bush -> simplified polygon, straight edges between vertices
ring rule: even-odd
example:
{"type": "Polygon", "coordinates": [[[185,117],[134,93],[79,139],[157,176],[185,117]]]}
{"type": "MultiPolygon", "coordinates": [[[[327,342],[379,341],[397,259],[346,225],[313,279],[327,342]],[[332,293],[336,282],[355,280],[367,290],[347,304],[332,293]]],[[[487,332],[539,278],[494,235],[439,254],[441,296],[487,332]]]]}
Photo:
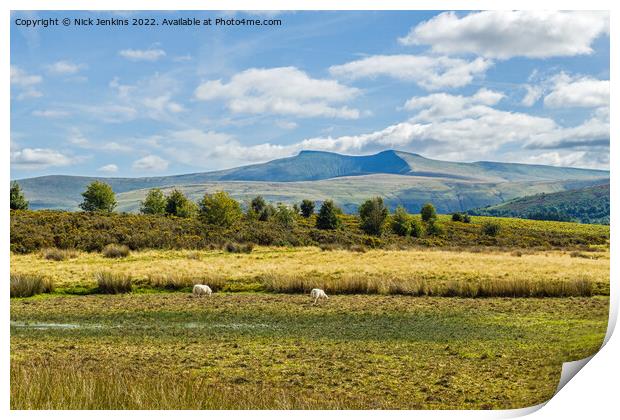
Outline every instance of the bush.
{"type": "Polygon", "coordinates": [[[296,220],[294,211],[290,209],[286,206],[282,204],[279,204],[275,212],[274,219],[280,226],[288,228],[292,228],[295,224],[296,220]]]}
{"type": "Polygon", "coordinates": [[[236,223],[242,216],[242,211],[238,202],[231,197],[228,193],[221,191],[211,194],[206,194],[200,202],[200,218],[208,224],[226,227],[229,227],[236,223]]]}
{"type": "Polygon", "coordinates": [[[444,231],[442,226],[434,219],[430,219],[427,224],[426,227],[426,231],[427,235],[432,236],[438,236],[443,235],[444,231]]]}
{"type": "Polygon", "coordinates": [[[482,227],[482,231],[485,235],[494,237],[498,235],[500,233],[501,227],[499,223],[493,222],[485,222],[482,227]]]}
{"type": "Polygon", "coordinates": [[[246,253],[248,254],[252,252],[254,247],[254,244],[250,243],[241,244],[230,242],[228,242],[224,247],[225,251],[231,253],[246,253]]]}
{"type": "Polygon", "coordinates": [[[80,206],[81,209],[88,212],[95,212],[97,211],[111,213],[116,206],[115,194],[109,184],[99,181],[95,181],[88,185],[87,189],[82,194],[84,199],[80,206]]]}
{"type": "Polygon", "coordinates": [[[42,255],[44,259],[58,261],[63,261],[69,258],[75,258],[77,255],[77,251],[73,250],[64,250],[56,248],[47,248],[42,251],[42,255]]]}
{"type": "Polygon", "coordinates": [[[314,213],[315,205],[311,200],[304,199],[302,202],[300,207],[301,213],[304,218],[308,218],[314,213]]]}
{"type": "Polygon", "coordinates": [[[375,235],[381,235],[383,231],[383,227],[388,214],[388,210],[384,204],[382,197],[374,197],[364,202],[359,208],[360,224],[361,229],[368,234],[375,235]]]}
{"type": "Polygon", "coordinates": [[[166,213],[167,200],[160,188],[155,188],[148,191],[144,201],[141,201],[140,213],[145,214],[162,215],[166,213]]]}
{"type": "Polygon", "coordinates": [[[120,258],[129,256],[130,251],[128,247],[124,245],[112,244],[108,244],[103,248],[102,252],[104,257],[109,258],[120,258]]]}
{"type": "Polygon", "coordinates": [[[262,196],[258,196],[251,200],[250,205],[249,207],[252,212],[258,215],[260,215],[263,211],[267,205],[267,204],[263,197],[262,196]]]}
{"type": "Polygon", "coordinates": [[[412,219],[411,222],[411,226],[410,235],[413,237],[420,238],[424,234],[422,225],[421,224],[418,220],[412,219]]]}
{"type": "Polygon", "coordinates": [[[392,231],[396,234],[400,236],[407,236],[411,233],[412,229],[412,222],[411,217],[402,206],[398,206],[395,211],[394,215],[392,216],[391,227],[392,231]]]}
{"type": "Polygon", "coordinates": [[[270,220],[272,216],[276,213],[276,210],[272,204],[267,204],[258,215],[258,220],[261,221],[266,221],[270,220]]]}
{"type": "Polygon", "coordinates": [[[463,222],[463,215],[464,214],[456,212],[458,213],[453,213],[451,219],[455,222],[463,222]]]}
{"type": "Polygon", "coordinates": [[[175,189],[167,196],[166,201],[165,213],[168,215],[173,216],[184,218],[189,218],[195,216],[197,212],[197,208],[196,204],[187,198],[184,193],[177,189],[175,189]]]}
{"type": "Polygon", "coordinates": [[[14,274],[10,273],[10,297],[29,297],[37,294],[53,292],[53,282],[47,278],[37,274],[14,274]]]}
{"type": "Polygon", "coordinates": [[[10,186],[10,210],[27,210],[29,206],[28,202],[25,198],[18,183],[13,181],[10,186]]]}
{"type": "Polygon", "coordinates": [[[436,211],[434,207],[431,203],[427,203],[422,206],[420,213],[422,218],[423,222],[428,222],[431,220],[436,219],[437,215],[436,216],[436,211]]]}
{"type": "Polygon", "coordinates": [[[463,214],[463,223],[470,223],[471,221],[471,217],[467,214],[463,214]]]}
{"type": "Polygon", "coordinates": [[[340,220],[338,217],[339,209],[337,208],[332,200],[326,200],[322,205],[319,211],[316,222],[316,226],[318,229],[331,230],[338,228],[340,225],[340,220]]]}
{"type": "Polygon", "coordinates": [[[94,274],[98,286],[98,290],[100,293],[111,294],[130,293],[132,289],[132,281],[130,276],[124,274],[107,272],[98,272],[94,274]]]}

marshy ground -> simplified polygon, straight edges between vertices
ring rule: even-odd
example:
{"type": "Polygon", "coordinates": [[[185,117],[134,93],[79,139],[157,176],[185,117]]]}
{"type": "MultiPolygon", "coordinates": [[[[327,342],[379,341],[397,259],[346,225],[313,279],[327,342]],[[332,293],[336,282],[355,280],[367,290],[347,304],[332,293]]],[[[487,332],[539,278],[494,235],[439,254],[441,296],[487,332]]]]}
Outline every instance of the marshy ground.
{"type": "Polygon", "coordinates": [[[490,298],[480,299],[378,295],[333,295],[326,304],[311,306],[308,296],[260,293],[217,293],[210,299],[191,298],[186,292],[75,296],[43,295],[11,301],[11,407],[15,409],[196,408],[478,408],[518,408],[540,403],[551,397],[559,380],[562,362],[591,356],[600,347],[607,327],[608,297],[530,298],[490,298]]]}

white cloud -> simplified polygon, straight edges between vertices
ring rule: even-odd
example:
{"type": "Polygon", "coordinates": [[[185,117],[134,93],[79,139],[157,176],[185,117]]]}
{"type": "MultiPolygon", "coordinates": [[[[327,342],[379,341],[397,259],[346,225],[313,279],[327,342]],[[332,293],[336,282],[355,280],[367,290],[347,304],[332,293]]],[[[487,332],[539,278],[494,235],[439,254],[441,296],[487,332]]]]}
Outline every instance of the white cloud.
{"type": "Polygon", "coordinates": [[[253,68],[234,75],[228,83],[224,83],[220,80],[208,81],[199,85],[195,92],[196,98],[203,101],[216,100],[221,100],[225,101],[227,108],[235,113],[294,115],[300,117],[331,117],[351,119],[359,118],[360,114],[359,110],[346,107],[337,107],[332,104],[348,101],[359,94],[358,89],[343,85],[334,80],[314,79],[295,67],[280,67],[282,68],[260,69],[253,68]]]}
{"type": "Polygon", "coordinates": [[[534,58],[544,58],[556,56],[571,56],[592,53],[591,44],[598,36],[609,33],[609,13],[604,11],[484,11],[470,13],[460,17],[456,12],[444,12],[412,28],[408,35],[399,39],[400,43],[406,45],[430,45],[434,52],[447,54],[473,53],[484,57],[503,59],[519,56],[534,58]]]}
{"type": "Polygon", "coordinates": [[[97,142],[93,142],[84,136],[80,129],[74,127],[69,130],[68,141],[72,144],[83,149],[94,150],[109,152],[119,152],[123,153],[132,152],[133,148],[127,144],[121,144],[113,141],[97,142]]]}
{"type": "Polygon", "coordinates": [[[29,74],[23,70],[16,66],[10,66],[10,83],[16,85],[26,87],[38,84],[42,82],[42,77],[39,75],[33,75],[29,74]]]}
{"type": "Polygon", "coordinates": [[[35,87],[43,81],[43,78],[39,75],[28,74],[27,72],[16,66],[10,65],[10,83],[15,86],[19,93],[16,97],[19,100],[41,97],[43,94],[35,87]]]}
{"type": "Polygon", "coordinates": [[[45,110],[34,110],[31,115],[44,118],[61,118],[69,116],[70,114],[69,112],[61,110],[47,109],[43,109],[45,110]]]}
{"type": "Polygon", "coordinates": [[[155,73],[154,75],[142,79],[135,84],[131,85],[121,83],[118,77],[113,78],[108,85],[115,92],[117,104],[108,106],[124,108],[128,110],[128,112],[121,121],[132,120],[140,117],[160,120],[170,118],[171,114],[176,114],[185,111],[185,107],[171,98],[179,89],[178,81],[166,75],[155,73]]]}
{"type": "Polygon", "coordinates": [[[476,77],[484,74],[488,68],[492,65],[492,61],[483,59],[479,57],[472,61],[462,59],[446,57],[436,57],[420,55],[375,55],[341,65],[332,66],[329,70],[333,76],[351,79],[370,78],[381,76],[387,76],[406,81],[412,81],[429,90],[461,87],[469,84],[476,77]]]}
{"type": "Polygon", "coordinates": [[[78,73],[81,69],[86,66],[82,64],[77,64],[67,61],[61,60],[63,61],[58,61],[54,63],[47,66],[46,67],[49,73],[57,75],[70,75],[78,73]]]}
{"type": "Polygon", "coordinates": [[[521,104],[528,107],[533,106],[540,98],[543,94],[543,89],[541,86],[531,85],[525,85],[526,93],[521,101],[521,104]]]}
{"type": "Polygon", "coordinates": [[[598,80],[588,77],[574,78],[564,73],[560,73],[552,79],[553,83],[553,87],[551,91],[544,99],[544,105],[552,108],[569,107],[604,107],[609,106],[610,96],[610,87],[609,80],[598,80]]]}
{"type": "Polygon", "coordinates": [[[155,172],[162,171],[166,170],[168,166],[168,162],[160,157],[155,155],[149,155],[144,157],[133,162],[132,169],[139,171],[150,171],[155,172]]]}
{"type": "Polygon", "coordinates": [[[106,173],[116,173],[118,170],[118,166],[115,164],[107,164],[98,168],[98,171],[106,173]]]}
{"type": "Polygon", "coordinates": [[[274,123],[280,128],[286,130],[292,130],[298,127],[298,125],[296,122],[283,120],[278,120],[274,123]]]}
{"type": "Polygon", "coordinates": [[[56,150],[41,148],[22,148],[24,149],[12,150],[11,153],[11,164],[20,169],[44,169],[49,167],[66,166],[74,163],[74,159],[56,150]]]}
{"type": "Polygon", "coordinates": [[[142,50],[134,49],[127,49],[119,51],[119,55],[123,57],[132,61],[156,61],[166,56],[166,52],[162,49],[151,48],[151,49],[142,50]]]}

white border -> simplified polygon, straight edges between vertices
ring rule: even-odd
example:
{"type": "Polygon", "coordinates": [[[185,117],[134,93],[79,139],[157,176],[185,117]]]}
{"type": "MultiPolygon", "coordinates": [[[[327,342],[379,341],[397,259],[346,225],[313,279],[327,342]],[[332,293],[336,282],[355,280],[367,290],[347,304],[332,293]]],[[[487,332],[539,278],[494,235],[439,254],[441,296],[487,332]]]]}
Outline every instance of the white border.
{"type": "MultiPolygon", "coordinates": [[[[10,110],[9,57],[10,10],[258,10],[473,10],[496,9],[599,10],[611,10],[611,75],[618,74],[618,55],[615,50],[618,31],[614,28],[618,20],[618,2],[593,0],[586,2],[573,0],[555,1],[528,0],[482,1],[447,1],[355,0],[261,0],[227,0],[198,1],[194,0],[109,0],[105,1],[71,0],[52,0],[44,2],[33,0],[6,0],[0,3],[0,71],[3,81],[0,85],[0,118],[2,154],[4,161],[0,191],[3,209],[8,209],[8,191],[10,176],[10,110]]],[[[138,418],[193,417],[225,418],[231,416],[256,419],[276,417],[280,418],[353,417],[357,419],[376,418],[502,418],[519,416],[533,412],[531,419],[582,418],[586,416],[597,419],[611,418],[618,414],[617,389],[620,372],[620,340],[611,334],[618,315],[618,254],[616,245],[611,246],[611,301],[610,320],[606,344],[573,380],[569,381],[561,391],[545,405],[519,410],[497,411],[325,411],[318,412],[308,411],[165,412],[151,411],[113,412],[114,416],[138,418]]],[[[0,241],[0,262],[4,276],[2,291],[2,312],[4,320],[0,322],[1,345],[0,364],[3,373],[0,382],[0,407],[5,414],[9,411],[9,298],[8,294],[9,250],[9,217],[6,213],[0,224],[5,240],[0,241]]],[[[93,418],[107,418],[111,412],[10,412],[10,416],[22,418],[40,416],[51,418],[81,418],[86,415],[93,418]]],[[[611,220],[619,220],[617,200],[619,190],[614,169],[611,173],[611,220]]],[[[611,93],[611,133],[615,133],[615,119],[618,99],[611,93]]],[[[611,144],[612,162],[616,161],[618,149],[612,139],[611,144]]],[[[611,236],[616,239],[618,231],[616,224],[611,224],[611,236]]],[[[613,93],[614,85],[612,80],[611,87],[613,93]]]]}

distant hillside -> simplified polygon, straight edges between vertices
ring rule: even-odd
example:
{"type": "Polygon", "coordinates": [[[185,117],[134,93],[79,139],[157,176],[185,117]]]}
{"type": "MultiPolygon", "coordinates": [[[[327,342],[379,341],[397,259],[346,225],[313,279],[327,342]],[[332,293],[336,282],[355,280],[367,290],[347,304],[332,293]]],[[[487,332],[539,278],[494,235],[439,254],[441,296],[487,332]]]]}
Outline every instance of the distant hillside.
{"type": "Polygon", "coordinates": [[[505,203],[489,206],[483,208],[471,210],[470,214],[493,216],[526,218],[540,220],[575,221],[587,223],[609,224],[610,214],[610,185],[601,185],[548,194],[543,193],[511,200],[505,203]]]}
{"type": "Polygon", "coordinates": [[[333,198],[348,211],[355,210],[361,199],[373,195],[381,195],[393,203],[402,205],[414,211],[422,200],[438,202],[440,211],[458,211],[499,203],[511,198],[543,192],[554,192],[609,182],[609,171],[604,171],[536,165],[486,162],[463,163],[434,160],[411,153],[388,150],[373,155],[365,156],[349,156],[326,152],[304,151],[292,157],[221,171],[157,177],[129,178],[110,178],[55,175],[18,180],[32,208],[76,209],[81,200],[81,193],[89,183],[97,179],[109,183],[119,196],[121,208],[130,211],[137,210],[138,197],[144,194],[143,190],[155,187],[180,187],[203,193],[216,187],[230,192],[238,198],[244,198],[249,194],[262,194],[276,197],[278,201],[289,202],[304,198],[320,201],[326,198],[333,198]]]}

